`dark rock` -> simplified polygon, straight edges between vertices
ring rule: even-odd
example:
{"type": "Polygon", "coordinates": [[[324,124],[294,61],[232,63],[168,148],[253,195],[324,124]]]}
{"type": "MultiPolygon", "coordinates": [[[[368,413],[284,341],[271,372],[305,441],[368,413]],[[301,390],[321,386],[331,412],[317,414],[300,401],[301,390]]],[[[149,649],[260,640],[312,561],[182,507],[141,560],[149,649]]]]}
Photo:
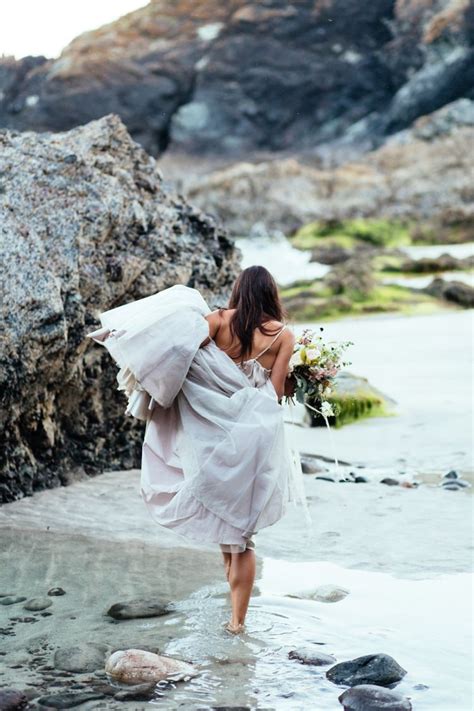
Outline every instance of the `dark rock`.
{"type": "Polygon", "coordinates": [[[14,711],[26,708],[28,704],[28,698],[23,692],[15,689],[3,688],[0,691],[0,711],[14,711]]]}
{"type": "Polygon", "coordinates": [[[365,477],[360,475],[356,475],[354,479],[355,483],[367,483],[369,480],[365,477]]]}
{"type": "Polygon", "coordinates": [[[79,693],[75,694],[71,693],[62,693],[45,696],[40,697],[37,701],[41,706],[45,706],[56,709],[66,709],[75,707],[90,701],[102,699],[105,697],[102,693],[92,692],[87,692],[83,693],[79,693]]]}
{"type": "Polygon", "coordinates": [[[344,662],[338,663],[326,672],[326,675],[329,680],[337,684],[344,684],[352,687],[361,684],[375,684],[381,686],[388,686],[400,681],[407,672],[390,656],[386,654],[380,653],[378,654],[366,655],[344,662]]]}
{"type": "Polygon", "coordinates": [[[459,488],[470,488],[471,486],[470,482],[460,478],[456,478],[458,479],[447,479],[443,481],[440,485],[440,486],[444,487],[451,486],[455,486],[459,488]]]}
{"type": "Polygon", "coordinates": [[[44,610],[52,605],[52,601],[46,597],[39,597],[37,598],[33,598],[29,600],[23,605],[24,609],[31,611],[40,611],[44,610]]]}
{"type": "Polygon", "coordinates": [[[320,480],[329,481],[334,483],[335,481],[335,479],[329,476],[321,475],[319,475],[315,477],[315,479],[320,480]]]}
{"type": "Polygon", "coordinates": [[[294,659],[305,665],[318,666],[323,666],[332,664],[337,660],[332,656],[308,649],[301,650],[291,650],[288,655],[289,659],[294,659]]]}
{"type": "Polygon", "coordinates": [[[445,479],[458,479],[459,477],[458,473],[454,470],[450,470],[450,471],[442,477],[445,479]]]}
{"type": "Polygon", "coordinates": [[[153,697],[156,687],[156,682],[146,683],[134,685],[131,689],[122,690],[115,693],[114,698],[120,701],[145,701],[149,700],[153,697]]]}
{"type": "MultiPolygon", "coordinates": [[[[21,130],[65,130],[113,111],[121,116],[136,140],[154,154],[172,145],[181,151],[229,153],[302,148],[339,136],[369,146],[382,134],[404,128],[418,118],[472,92],[472,38],[474,19],[466,3],[379,0],[369,5],[355,0],[329,0],[316,4],[311,0],[290,4],[282,0],[267,3],[239,0],[231,4],[208,0],[199,4],[199,12],[190,14],[188,3],[168,3],[153,2],[100,29],[79,35],[56,59],[29,57],[16,61],[9,57],[0,60],[0,125],[21,130]]],[[[73,147],[61,158],[65,166],[74,166],[82,157],[73,147]]]]}
{"type": "Polygon", "coordinates": [[[106,656],[110,651],[109,645],[91,642],[84,642],[71,647],[56,650],[54,657],[54,665],[55,669],[71,672],[92,672],[104,666],[106,656]]]}
{"type": "Polygon", "coordinates": [[[47,594],[50,596],[61,596],[65,594],[67,594],[66,593],[63,588],[59,587],[54,587],[49,590],[47,594]]]}
{"type": "Polygon", "coordinates": [[[400,485],[398,480],[391,477],[386,477],[379,481],[379,482],[390,486],[400,485]]]}
{"type": "Polygon", "coordinates": [[[144,425],[125,415],[126,399],[117,389],[116,373],[106,352],[84,336],[96,327],[99,312],[151,294],[177,283],[197,287],[212,304],[224,301],[238,270],[238,252],[212,219],[165,190],[155,161],[134,143],[117,117],[109,116],[63,135],[0,132],[0,169],[4,190],[0,195],[2,286],[2,320],[6,327],[0,343],[0,387],[3,399],[0,420],[2,463],[0,474],[0,501],[7,501],[108,469],[127,469],[139,465],[144,425]],[[111,257],[121,265],[121,280],[111,280],[108,273],[111,257]],[[73,153],[79,157],[74,164],[65,164],[63,158],[73,153]]]}
{"type": "Polygon", "coordinates": [[[411,711],[412,705],[408,699],[389,689],[383,689],[379,686],[368,684],[363,684],[344,691],[338,698],[343,707],[344,711],[411,711]]]}
{"type": "Polygon", "coordinates": [[[0,599],[0,604],[5,605],[9,605],[14,604],[25,601],[27,598],[23,596],[6,596],[1,598],[0,599]]]}
{"type": "Polygon", "coordinates": [[[465,308],[470,308],[474,307],[474,287],[459,281],[446,281],[441,278],[436,278],[423,290],[429,294],[457,304],[465,308]]]}
{"type": "Polygon", "coordinates": [[[106,614],[111,617],[117,620],[121,620],[137,618],[145,618],[167,615],[171,610],[169,602],[153,600],[140,599],[127,602],[116,603],[109,608],[106,614]]]}

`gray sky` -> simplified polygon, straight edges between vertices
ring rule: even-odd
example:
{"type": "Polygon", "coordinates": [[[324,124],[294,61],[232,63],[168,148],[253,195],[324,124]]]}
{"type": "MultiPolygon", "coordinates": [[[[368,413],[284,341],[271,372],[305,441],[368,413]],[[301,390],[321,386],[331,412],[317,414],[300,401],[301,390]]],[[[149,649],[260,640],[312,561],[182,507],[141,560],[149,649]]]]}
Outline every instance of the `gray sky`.
{"type": "Polygon", "coordinates": [[[0,55],[13,55],[17,58],[28,55],[45,55],[49,57],[58,56],[63,48],[77,35],[112,21],[124,14],[148,4],[147,0],[80,0],[73,2],[66,0],[0,0],[0,55]]]}

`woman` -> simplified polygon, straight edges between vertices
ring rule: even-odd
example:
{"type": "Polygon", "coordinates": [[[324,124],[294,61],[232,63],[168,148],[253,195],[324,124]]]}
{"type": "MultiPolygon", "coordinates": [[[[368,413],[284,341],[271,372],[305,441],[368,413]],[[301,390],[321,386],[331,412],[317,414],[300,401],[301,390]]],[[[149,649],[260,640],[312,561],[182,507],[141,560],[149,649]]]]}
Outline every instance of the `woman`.
{"type": "Polygon", "coordinates": [[[276,283],[264,267],[250,267],[242,272],[235,283],[228,307],[211,312],[198,290],[179,285],[101,314],[102,328],[88,335],[106,347],[121,369],[118,374],[119,389],[124,390],[129,400],[127,413],[146,421],[141,464],[140,492],[149,513],[157,523],[189,539],[205,544],[219,544],[223,553],[232,599],[232,618],[226,628],[231,633],[242,631],[255,575],[254,534],[283,517],[288,501],[299,498],[303,504],[300,460],[287,442],[280,401],[289,382],[286,378],[294,341],[292,334],[283,323],[283,314],[276,283]]]}
{"type": "MultiPolygon", "coordinates": [[[[289,361],[293,352],[294,340],[293,333],[283,325],[283,311],[275,281],[269,272],[262,266],[253,266],[242,271],[234,285],[227,309],[219,309],[206,316],[209,326],[209,336],[201,345],[206,346],[212,339],[243,371],[254,387],[273,389],[279,402],[285,393],[290,394],[291,388],[287,379],[289,361]]],[[[233,553],[228,545],[221,544],[227,576],[231,591],[232,609],[232,618],[226,629],[235,633],[242,630],[255,578],[255,559],[253,541],[249,540],[245,550],[233,553]]]]}

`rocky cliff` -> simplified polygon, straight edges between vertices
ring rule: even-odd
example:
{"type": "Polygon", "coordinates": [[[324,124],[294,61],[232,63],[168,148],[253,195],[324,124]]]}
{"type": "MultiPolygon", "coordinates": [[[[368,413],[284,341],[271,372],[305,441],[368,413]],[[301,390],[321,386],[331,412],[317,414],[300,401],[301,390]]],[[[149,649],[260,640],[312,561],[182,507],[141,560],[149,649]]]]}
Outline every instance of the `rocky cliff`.
{"type": "Polygon", "coordinates": [[[0,132],[0,226],[3,278],[2,311],[3,331],[0,346],[1,433],[0,501],[6,501],[106,469],[139,466],[141,426],[123,414],[126,402],[116,390],[115,368],[107,353],[83,337],[96,326],[99,312],[130,300],[140,298],[177,283],[198,287],[212,304],[224,300],[238,269],[238,256],[233,244],[208,216],[165,191],[154,160],[133,142],[118,117],[110,116],[63,134],[0,132]]]}
{"type": "Polygon", "coordinates": [[[21,130],[65,130],[111,112],[119,114],[134,138],[155,155],[169,148],[189,152],[240,155],[258,150],[303,150],[340,138],[370,147],[387,134],[403,129],[416,119],[462,97],[474,98],[474,4],[468,0],[380,0],[370,3],[353,0],[302,0],[296,4],[280,0],[228,0],[221,2],[214,0],[152,0],[147,6],[97,30],[86,33],[73,41],[58,59],[34,58],[0,60],[0,125],[21,130]]]}
{"type": "Polygon", "coordinates": [[[474,102],[462,99],[416,121],[412,129],[398,134],[380,148],[334,168],[315,167],[311,162],[294,158],[276,159],[253,163],[240,163],[202,175],[189,176],[184,183],[188,195],[196,204],[218,216],[235,236],[247,235],[253,231],[283,231],[289,234],[305,224],[316,220],[331,221],[358,217],[381,218],[412,223],[433,242],[474,240],[474,173],[471,155],[474,144],[474,102]]]}

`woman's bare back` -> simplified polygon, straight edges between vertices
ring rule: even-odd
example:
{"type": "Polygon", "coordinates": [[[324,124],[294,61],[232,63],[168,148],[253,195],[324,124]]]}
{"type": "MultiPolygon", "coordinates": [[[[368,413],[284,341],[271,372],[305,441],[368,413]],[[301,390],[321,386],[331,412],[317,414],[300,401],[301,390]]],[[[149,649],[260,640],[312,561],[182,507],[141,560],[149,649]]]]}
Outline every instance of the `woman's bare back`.
{"type": "MultiPolygon", "coordinates": [[[[246,355],[244,360],[251,360],[262,354],[258,359],[258,363],[271,372],[271,378],[276,391],[279,397],[283,395],[289,359],[293,350],[294,334],[279,321],[270,320],[265,323],[265,327],[272,335],[266,335],[257,328],[254,332],[252,352],[246,355]],[[281,335],[276,336],[281,330],[281,335]]],[[[231,337],[230,322],[235,310],[231,309],[220,310],[214,311],[206,317],[209,323],[210,336],[219,348],[225,352],[237,363],[241,360],[240,353],[240,342],[235,336],[231,337]]]]}

